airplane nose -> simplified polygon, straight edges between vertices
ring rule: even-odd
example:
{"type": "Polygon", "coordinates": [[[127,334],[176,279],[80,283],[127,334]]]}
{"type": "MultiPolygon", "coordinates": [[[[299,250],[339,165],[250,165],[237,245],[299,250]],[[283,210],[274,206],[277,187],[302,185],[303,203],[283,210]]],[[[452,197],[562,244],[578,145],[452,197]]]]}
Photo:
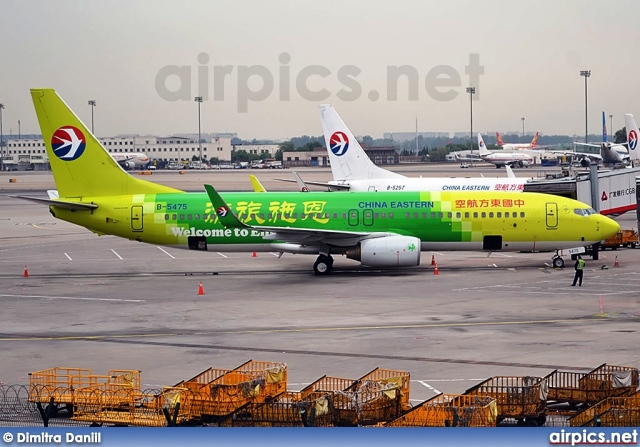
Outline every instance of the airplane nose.
{"type": "Polygon", "coordinates": [[[620,227],[619,223],[612,219],[608,217],[600,215],[600,225],[602,234],[602,238],[605,239],[615,234],[620,231],[620,227]]]}

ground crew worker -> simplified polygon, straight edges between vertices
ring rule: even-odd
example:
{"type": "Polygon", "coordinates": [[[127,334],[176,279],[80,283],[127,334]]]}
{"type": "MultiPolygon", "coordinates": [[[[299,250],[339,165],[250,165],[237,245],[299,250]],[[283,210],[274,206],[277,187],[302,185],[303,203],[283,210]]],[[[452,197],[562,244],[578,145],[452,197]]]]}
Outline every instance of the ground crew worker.
{"type": "Polygon", "coordinates": [[[583,285],[582,284],[584,268],[586,264],[586,263],[579,254],[577,258],[574,268],[575,270],[575,274],[573,282],[570,286],[575,286],[577,281],[579,286],[583,285]]]}

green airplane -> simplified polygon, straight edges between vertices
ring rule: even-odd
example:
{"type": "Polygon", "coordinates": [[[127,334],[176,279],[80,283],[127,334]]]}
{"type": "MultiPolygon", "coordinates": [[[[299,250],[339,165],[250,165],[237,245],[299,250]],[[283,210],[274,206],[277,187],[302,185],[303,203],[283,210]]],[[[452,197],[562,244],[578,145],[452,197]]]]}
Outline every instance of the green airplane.
{"type": "Polygon", "coordinates": [[[238,192],[219,194],[211,185],[205,185],[206,193],[189,193],[134,177],[123,170],[53,89],[32,89],[31,94],[51,165],[58,193],[48,199],[20,197],[47,204],[55,217],[84,227],[100,235],[108,234],[147,243],[179,248],[225,252],[280,252],[318,255],[313,267],[315,274],[326,274],[331,271],[334,255],[343,255],[366,266],[385,268],[418,266],[421,251],[469,250],[478,251],[550,251],[594,244],[617,232],[620,226],[611,219],[598,214],[586,204],[563,197],[533,193],[437,191],[407,192],[238,192]]]}

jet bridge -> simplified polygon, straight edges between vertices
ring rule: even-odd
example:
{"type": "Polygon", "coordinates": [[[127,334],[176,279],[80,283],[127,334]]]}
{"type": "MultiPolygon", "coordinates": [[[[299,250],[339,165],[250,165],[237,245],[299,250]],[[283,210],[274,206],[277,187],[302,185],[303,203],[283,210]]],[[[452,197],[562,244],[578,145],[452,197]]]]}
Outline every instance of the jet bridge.
{"type": "Polygon", "coordinates": [[[551,174],[543,179],[533,179],[524,184],[524,192],[537,192],[558,195],[575,199],[590,205],[598,212],[604,215],[616,216],[637,209],[636,188],[636,177],[640,177],[640,168],[629,168],[598,171],[596,165],[591,165],[589,170],[574,172],[572,176],[569,170],[555,175],[551,174]],[[597,176],[597,182],[590,181],[597,176]]]}

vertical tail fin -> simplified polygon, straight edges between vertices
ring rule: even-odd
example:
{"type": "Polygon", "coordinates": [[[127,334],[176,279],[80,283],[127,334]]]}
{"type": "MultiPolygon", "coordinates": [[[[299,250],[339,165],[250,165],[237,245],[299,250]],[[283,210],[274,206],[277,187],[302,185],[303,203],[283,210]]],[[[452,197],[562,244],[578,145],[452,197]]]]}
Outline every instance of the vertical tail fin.
{"type": "Polygon", "coordinates": [[[537,146],[537,143],[539,134],[537,131],[533,138],[531,143],[530,146],[532,148],[537,146]]]}
{"type": "Polygon", "coordinates": [[[625,114],[625,123],[627,136],[627,140],[629,156],[630,160],[637,162],[640,158],[640,150],[638,147],[638,139],[640,135],[640,131],[639,131],[632,114],[625,114]]]}
{"type": "Polygon", "coordinates": [[[81,121],[64,102],[53,89],[31,89],[31,94],[49,160],[58,192],[61,198],[80,197],[90,197],[131,194],[158,193],[171,193],[180,191],[165,186],[135,178],[125,172],[81,121]]]}
{"type": "Polygon", "coordinates": [[[319,108],[326,146],[329,157],[334,180],[360,180],[380,178],[403,177],[403,176],[381,168],[375,165],[369,158],[357,140],[331,105],[321,105],[319,108]]]}
{"type": "Polygon", "coordinates": [[[503,140],[502,139],[501,134],[500,136],[499,132],[496,132],[496,134],[497,144],[502,147],[505,144],[503,140]]]}
{"type": "Polygon", "coordinates": [[[477,135],[479,151],[479,155],[482,156],[490,155],[492,153],[487,150],[487,149],[483,139],[480,133],[477,134],[477,135]]]}
{"type": "Polygon", "coordinates": [[[602,120],[603,138],[603,142],[607,143],[607,131],[606,122],[605,113],[606,112],[602,111],[602,120]]]}

